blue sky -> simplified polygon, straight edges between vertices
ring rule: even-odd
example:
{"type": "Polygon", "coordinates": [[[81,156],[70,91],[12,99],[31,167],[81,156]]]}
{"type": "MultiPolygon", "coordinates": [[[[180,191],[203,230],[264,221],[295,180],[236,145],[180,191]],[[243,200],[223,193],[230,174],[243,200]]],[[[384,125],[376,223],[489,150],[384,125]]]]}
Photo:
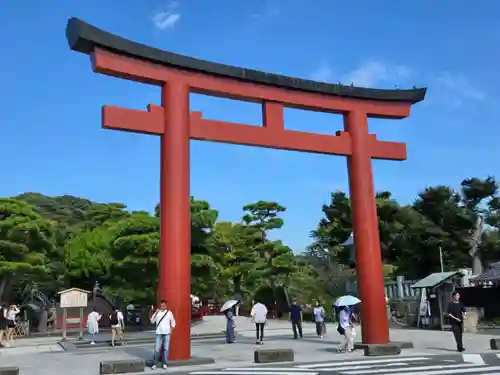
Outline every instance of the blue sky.
{"type": "MultiPolygon", "coordinates": [[[[160,89],[92,73],[87,56],[70,51],[65,40],[65,26],[68,18],[74,16],[119,35],[166,50],[223,63],[293,76],[383,88],[429,86],[427,101],[414,107],[410,118],[398,121],[370,120],[370,130],[380,139],[408,142],[408,160],[404,162],[374,161],[375,190],[389,190],[403,203],[412,201],[424,186],[439,184],[458,186],[463,177],[494,175],[500,173],[500,153],[495,149],[500,138],[498,94],[500,45],[500,2],[490,1],[442,0],[399,1],[263,0],[250,1],[226,0],[135,1],[0,0],[0,30],[2,49],[0,61],[1,116],[0,196],[9,196],[28,191],[35,191],[50,195],[72,194],[98,201],[125,202],[130,209],[151,210],[159,199],[159,138],[100,129],[100,107],[104,104],[143,109],[149,103],[159,104],[160,89]]],[[[192,194],[219,209],[221,220],[235,220],[241,217],[241,206],[260,199],[277,201],[288,208],[284,228],[275,234],[296,251],[304,249],[309,242],[309,232],[321,217],[320,206],[328,200],[331,191],[348,188],[345,158],[192,141],[192,194]]],[[[203,111],[205,117],[230,121],[260,124],[260,110],[257,105],[192,95],[191,108],[203,111]]],[[[342,118],[333,115],[286,110],[286,128],[331,134],[342,127],[342,118]]]]}

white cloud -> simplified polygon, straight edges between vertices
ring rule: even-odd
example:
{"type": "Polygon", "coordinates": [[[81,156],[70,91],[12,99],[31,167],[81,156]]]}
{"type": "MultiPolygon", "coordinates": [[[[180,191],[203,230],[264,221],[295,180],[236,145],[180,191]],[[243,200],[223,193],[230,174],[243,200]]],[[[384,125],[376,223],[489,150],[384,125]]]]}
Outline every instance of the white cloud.
{"type": "Polygon", "coordinates": [[[255,12],[250,14],[250,17],[255,20],[260,21],[267,21],[272,20],[280,15],[281,11],[281,10],[273,1],[269,0],[268,0],[261,10],[255,12]]]}
{"type": "MultiPolygon", "coordinates": [[[[376,60],[370,60],[360,66],[354,70],[344,75],[340,81],[344,84],[348,85],[353,84],[362,87],[376,87],[383,83],[393,84],[393,86],[397,86],[403,82],[410,74],[410,70],[406,67],[398,65],[385,64],[376,60]]],[[[328,63],[323,62],[310,75],[311,80],[326,82],[334,82],[333,70],[328,63]]]]}
{"type": "Polygon", "coordinates": [[[375,87],[381,83],[391,83],[396,86],[400,84],[410,73],[409,69],[403,66],[392,65],[383,63],[375,60],[371,60],[366,62],[356,69],[347,74],[343,81],[349,84],[352,83],[356,86],[367,87],[375,87]]]}
{"type": "Polygon", "coordinates": [[[467,101],[483,102],[486,98],[486,94],[483,91],[472,85],[466,77],[460,74],[452,74],[448,72],[445,72],[436,79],[434,85],[431,85],[430,90],[430,94],[435,93],[430,99],[430,102],[437,101],[441,103],[445,102],[454,107],[462,106],[467,101]]]}
{"type": "Polygon", "coordinates": [[[318,66],[318,68],[311,73],[310,78],[311,79],[315,81],[326,82],[331,82],[333,78],[333,73],[328,63],[324,62],[318,66]]]}
{"type": "Polygon", "coordinates": [[[158,11],[152,16],[152,21],[155,27],[160,30],[164,30],[169,28],[173,28],[177,24],[181,17],[181,15],[176,10],[178,3],[170,3],[166,8],[158,11]]]}

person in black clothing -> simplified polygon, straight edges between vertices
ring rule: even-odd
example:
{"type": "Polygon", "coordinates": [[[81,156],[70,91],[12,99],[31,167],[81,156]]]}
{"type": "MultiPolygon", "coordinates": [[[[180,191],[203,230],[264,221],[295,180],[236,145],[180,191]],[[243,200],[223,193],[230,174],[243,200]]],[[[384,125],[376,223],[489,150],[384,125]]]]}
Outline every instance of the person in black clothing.
{"type": "Polygon", "coordinates": [[[294,336],[294,339],[298,339],[298,337],[302,338],[303,337],[302,326],[302,312],[301,307],[297,301],[294,301],[291,306],[290,309],[290,319],[292,323],[292,327],[294,336]]]}
{"type": "Polygon", "coordinates": [[[464,305],[460,301],[460,294],[457,292],[453,292],[452,297],[452,302],[449,304],[447,312],[450,321],[451,327],[457,346],[457,351],[461,352],[465,351],[463,344],[463,321],[466,314],[464,305]]]}
{"type": "Polygon", "coordinates": [[[6,342],[7,332],[7,328],[6,311],[6,307],[2,305],[0,305],[0,346],[4,346],[5,342],[6,342]]]}

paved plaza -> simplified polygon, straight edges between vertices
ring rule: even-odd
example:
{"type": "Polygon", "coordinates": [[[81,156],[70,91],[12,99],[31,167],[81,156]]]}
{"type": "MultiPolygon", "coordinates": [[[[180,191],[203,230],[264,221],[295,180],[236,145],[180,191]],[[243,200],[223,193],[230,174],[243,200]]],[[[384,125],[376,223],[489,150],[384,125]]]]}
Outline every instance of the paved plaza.
{"type": "MultiPolygon", "coordinates": [[[[412,341],[416,348],[403,350],[402,354],[396,357],[364,357],[362,351],[346,354],[337,354],[336,349],[341,340],[333,325],[328,328],[326,337],[322,339],[315,336],[313,323],[304,323],[304,339],[293,340],[289,322],[283,321],[269,321],[264,347],[255,345],[253,326],[247,318],[238,318],[237,324],[238,328],[237,343],[229,345],[225,343],[222,334],[224,323],[220,317],[207,317],[203,323],[193,327],[192,333],[198,337],[192,341],[192,356],[213,358],[216,362],[210,365],[182,367],[169,367],[168,373],[200,375],[248,375],[253,374],[268,375],[367,374],[410,375],[481,374],[500,375],[500,359],[497,354],[489,349],[489,335],[473,334],[464,334],[468,354],[462,355],[455,353],[453,337],[450,332],[428,331],[405,329],[391,329],[391,337],[392,341],[412,341]],[[253,364],[253,351],[257,349],[294,349],[296,362],[285,364],[259,365],[253,364]]],[[[153,345],[153,333],[149,342],[130,340],[124,347],[88,346],[66,351],[57,343],[57,338],[18,339],[15,347],[0,350],[0,366],[19,366],[21,375],[54,375],[69,371],[74,375],[94,375],[98,373],[100,362],[108,360],[135,359],[150,359],[153,345]]],[[[165,370],[155,370],[159,375],[165,370]]]]}
{"type": "Polygon", "coordinates": [[[236,367],[213,370],[200,370],[184,373],[191,375],[298,375],[335,375],[339,374],[354,375],[386,374],[391,375],[409,375],[413,374],[426,375],[465,374],[500,374],[500,358],[494,354],[490,355],[470,354],[469,355],[449,356],[444,355],[438,356],[408,356],[388,357],[373,359],[340,359],[323,362],[313,362],[289,365],[271,366],[258,366],[236,367]]]}

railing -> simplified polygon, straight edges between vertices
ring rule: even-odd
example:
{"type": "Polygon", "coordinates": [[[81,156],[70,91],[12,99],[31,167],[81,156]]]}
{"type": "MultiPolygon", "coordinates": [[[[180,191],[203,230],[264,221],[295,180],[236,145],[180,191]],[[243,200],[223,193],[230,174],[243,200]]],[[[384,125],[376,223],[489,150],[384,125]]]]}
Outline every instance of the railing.
{"type": "Polygon", "coordinates": [[[30,334],[30,322],[28,321],[21,321],[17,322],[15,327],[14,330],[14,338],[22,337],[31,335],[30,334]]]}
{"type": "MultiPolygon", "coordinates": [[[[386,281],[384,285],[385,290],[385,294],[392,302],[396,301],[407,300],[415,300],[420,298],[421,289],[412,289],[411,286],[419,280],[406,280],[402,277],[397,277],[396,281],[386,281]]],[[[346,282],[346,292],[350,294],[357,294],[357,281],[346,282]]]]}

